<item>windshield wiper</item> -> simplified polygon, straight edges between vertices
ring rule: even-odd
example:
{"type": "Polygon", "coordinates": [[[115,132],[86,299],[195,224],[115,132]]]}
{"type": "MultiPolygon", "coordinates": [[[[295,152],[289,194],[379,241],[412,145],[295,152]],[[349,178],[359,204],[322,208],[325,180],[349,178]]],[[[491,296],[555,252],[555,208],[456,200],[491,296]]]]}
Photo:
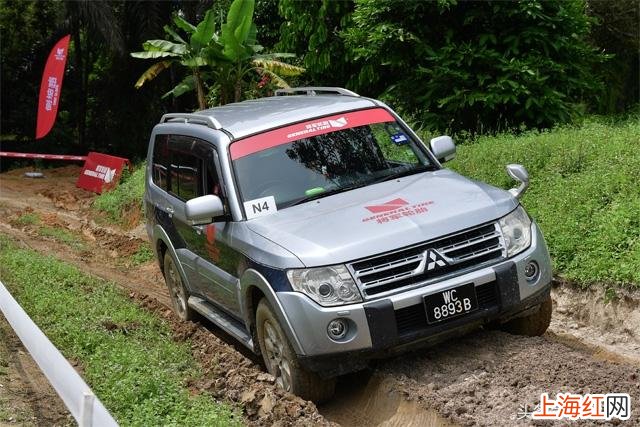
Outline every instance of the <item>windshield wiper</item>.
{"type": "Polygon", "coordinates": [[[371,183],[378,183],[387,181],[411,175],[422,172],[438,170],[434,165],[422,165],[415,168],[407,169],[386,175],[375,180],[371,183]]]}
{"type": "Polygon", "coordinates": [[[422,165],[418,167],[404,170],[384,176],[375,180],[363,182],[349,186],[336,188],[311,195],[301,198],[290,204],[286,207],[294,206],[314,200],[355,189],[382,182],[414,174],[421,172],[437,170],[436,166],[430,165],[422,165]]]}
{"type": "Polygon", "coordinates": [[[359,183],[354,185],[332,189],[318,193],[301,198],[290,204],[286,207],[294,206],[314,200],[322,198],[327,196],[336,194],[348,191],[366,186],[370,184],[370,182],[359,183]]]}

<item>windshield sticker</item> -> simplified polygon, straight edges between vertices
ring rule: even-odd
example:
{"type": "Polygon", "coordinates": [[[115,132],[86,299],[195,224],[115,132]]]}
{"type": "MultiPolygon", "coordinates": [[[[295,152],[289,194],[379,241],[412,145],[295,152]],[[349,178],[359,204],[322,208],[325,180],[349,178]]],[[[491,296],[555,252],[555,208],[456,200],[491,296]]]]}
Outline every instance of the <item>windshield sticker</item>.
{"type": "Polygon", "coordinates": [[[315,119],[269,131],[243,139],[237,141],[231,144],[230,150],[232,161],[245,156],[298,140],[337,131],[371,124],[395,121],[394,117],[386,110],[381,108],[374,108],[346,113],[315,119]]]}
{"type": "Polygon", "coordinates": [[[244,202],[244,207],[247,219],[250,219],[271,214],[277,212],[277,206],[275,200],[273,196],[270,196],[262,198],[256,199],[244,202]]]}
{"type": "Polygon", "coordinates": [[[408,143],[409,141],[405,134],[401,132],[391,136],[392,141],[397,145],[403,145],[408,143]]]}
{"type": "Polygon", "coordinates": [[[426,201],[412,204],[401,198],[398,198],[378,205],[366,206],[365,207],[368,211],[375,214],[371,216],[363,218],[362,222],[374,221],[380,224],[398,220],[404,217],[419,215],[427,213],[429,209],[428,206],[434,204],[434,201],[426,201]]]}

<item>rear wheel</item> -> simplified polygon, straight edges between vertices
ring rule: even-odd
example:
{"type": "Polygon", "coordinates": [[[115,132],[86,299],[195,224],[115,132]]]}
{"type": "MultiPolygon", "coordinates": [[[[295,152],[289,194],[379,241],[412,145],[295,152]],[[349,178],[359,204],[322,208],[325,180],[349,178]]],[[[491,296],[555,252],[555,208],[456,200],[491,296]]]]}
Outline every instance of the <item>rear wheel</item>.
{"type": "Polygon", "coordinates": [[[550,295],[539,307],[537,311],[529,315],[513,319],[501,325],[500,328],[505,331],[516,335],[535,336],[540,336],[546,331],[550,323],[552,312],[552,301],[550,295]]]}
{"type": "Polygon", "coordinates": [[[318,403],[333,397],[336,379],[322,379],[315,373],[305,370],[300,364],[298,359],[267,300],[263,298],[259,303],[256,312],[256,323],[259,345],[267,369],[276,379],[276,383],[285,390],[301,397],[318,403]]]}
{"type": "Polygon", "coordinates": [[[168,251],[166,251],[164,257],[164,276],[170,295],[174,311],[181,319],[186,321],[194,319],[195,313],[188,305],[188,300],[189,294],[183,282],[175,261],[168,251]]]}

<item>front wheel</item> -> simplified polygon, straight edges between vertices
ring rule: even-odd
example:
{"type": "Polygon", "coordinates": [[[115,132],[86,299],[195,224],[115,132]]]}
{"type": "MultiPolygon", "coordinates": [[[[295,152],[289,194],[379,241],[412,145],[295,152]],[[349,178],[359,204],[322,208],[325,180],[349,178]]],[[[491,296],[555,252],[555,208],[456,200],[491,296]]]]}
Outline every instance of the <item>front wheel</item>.
{"type": "Polygon", "coordinates": [[[276,378],[276,383],[284,390],[317,403],[327,400],[333,396],[335,388],[335,378],[329,379],[322,379],[315,373],[305,370],[300,364],[298,359],[267,300],[263,298],[259,303],[256,312],[256,320],[257,334],[261,352],[268,372],[276,378]]]}
{"type": "Polygon", "coordinates": [[[501,325],[500,329],[515,335],[535,336],[541,336],[547,329],[550,323],[552,312],[552,301],[550,295],[544,302],[540,304],[539,309],[535,312],[526,316],[515,318],[501,325]]]}
{"type": "Polygon", "coordinates": [[[175,261],[167,250],[164,256],[164,277],[169,291],[172,304],[175,312],[179,318],[186,321],[191,320],[195,317],[195,312],[188,305],[188,300],[189,294],[183,282],[175,261]]]}

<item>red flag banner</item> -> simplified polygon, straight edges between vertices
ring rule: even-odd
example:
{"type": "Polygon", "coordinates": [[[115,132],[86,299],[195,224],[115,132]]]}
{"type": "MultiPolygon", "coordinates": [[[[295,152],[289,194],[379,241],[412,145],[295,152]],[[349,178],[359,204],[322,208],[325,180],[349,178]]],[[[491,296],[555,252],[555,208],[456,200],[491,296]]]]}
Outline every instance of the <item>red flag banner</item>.
{"type": "Polygon", "coordinates": [[[75,186],[81,188],[100,194],[104,191],[114,188],[117,184],[120,178],[125,165],[130,167],[130,163],[128,159],[94,152],[89,152],[82,170],[75,186]]]}
{"type": "Polygon", "coordinates": [[[36,134],[36,139],[40,139],[47,135],[52,128],[56,119],[67,57],[70,35],[68,35],[60,39],[53,48],[50,53],[43,73],[39,95],[36,134]]]}

